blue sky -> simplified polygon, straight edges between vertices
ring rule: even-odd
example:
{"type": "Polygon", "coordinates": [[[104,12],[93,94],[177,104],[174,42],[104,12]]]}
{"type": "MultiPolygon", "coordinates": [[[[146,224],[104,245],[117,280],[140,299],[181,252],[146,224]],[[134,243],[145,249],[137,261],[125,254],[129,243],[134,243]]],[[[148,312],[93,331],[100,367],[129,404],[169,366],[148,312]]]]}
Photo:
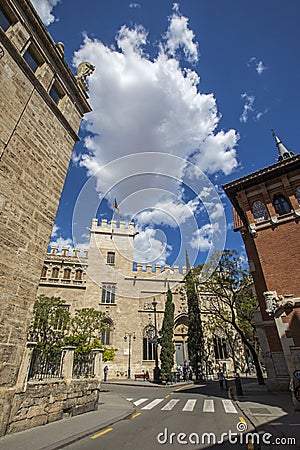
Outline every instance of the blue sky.
{"type": "Polygon", "coordinates": [[[58,244],[85,247],[88,239],[87,229],[93,216],[119,220],[112,203],[116,197],[124,220],[134,219],[139,234],[136,239],[135,260],[181,265],[185,263],[185,248],[189,251],[192,265],[203,262],[211,252],[225,246],[243,251],[240,235],[233,232],[231,207],[220,185],[277,162],[276,146],[269,129],[273,128],[287,147],[296,153],[299,139],[299,81],[300,3],[296,0],[285,2],[277,0],[252,1],[230,0],[184,0],[179,3],[158,0],[131,2],[118,0],[104,1],[37,0],[33,2],[54,40],[64,42],[66,60],[76,74],[76,64],[88,60],[97,67],[89,80],[89,94],[93,112],[87,115],[80,130],[81,143],[76,144],[57,215],[52,241],[58,244]]]}

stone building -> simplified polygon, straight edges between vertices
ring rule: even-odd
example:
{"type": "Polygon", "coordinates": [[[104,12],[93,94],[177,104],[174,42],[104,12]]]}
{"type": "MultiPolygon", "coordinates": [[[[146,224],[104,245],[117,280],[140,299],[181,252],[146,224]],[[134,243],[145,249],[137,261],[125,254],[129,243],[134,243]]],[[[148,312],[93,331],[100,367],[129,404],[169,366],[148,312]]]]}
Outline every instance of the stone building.
{"type": "MultiPolygon", "coordinates": [[[[157,303],[156,310],[157,330],[161,330],[167,289],[171,288],[175,310],[174,336],[175,348],[174,366],[188,362],[187,340],[188,332],[187,302],[182,288],[185,268],[153,265],[134,264],[134,253],[133,242],[136,234],[133,223],[119,222],[102,220],[99,225],[97,219],[92,219],[89,249],[80,257],[76,249],[71,256],[66,248],[59,254],[56,247],[52,247],[45,260],[39,286],[38,295],[55,296],[65,300],[69,307],[72,315],[77,308],[92,307],[105,313],[107,317],[106,321],[108,328],[102,335],[102,343],[117,348],[115,360],[109,364],[109,376],[114,377],[128,377],[129,355],[131,376],[148,371],[152,377],[155,361],[155,352],[154,345],[151,341],[151,333],[155,335],[155,317],[152,303],[154,299],[157,303]],[[129,338],[123,339],[127,335],[132,335],[129,354],[129,338]]],[[[223,336],[211,336],[212,345],[210,349],[209,366],[214,371],[224,364],[229,372],[233,369],[226,342],[223,336]]],[[[202,321],[209,320],[209,305],[202,298],[202,321]]],[[[241,358],[241,345],[238,349],[241,358]]]]}
{"type": "Polygon", "coordinates": [[[299,324],[300,308],[296,306],[300,303],[300,266],[299,262],[300,242],[299,238],[300,196],[300,156],[288,151],[280,140],[273,132],[279,155],[277,163],[232,182],[223,186],[234,208],[234,231],[240,231],[246,247],[250,268],[254,281],[259,302],[260,310],[256,314],[256,321],[263,355],[268,375],[268,383],[270,387],[276,389],[287,388],[289,380],[293,375],[294,370],[300,368],[300,329],[299,324]]]}
{"type": "Polygon", "coordinates": [[[27,338],[27,330],[44,260],[44,255],[47,248],[74,143],[79,140],[77,133],[84,114],[90,111],[86,93],[85,77],[92,69],[88,72],[79,71],[77,78],[73,75],[64,58],[64,48],[62,43],[55,43],[28,0],[0,0],[0,169],[1,173],[0,184],[0,288],[1,316],[0,329],[0,435],[4,433],[14,396],[18,389],[19,370],[27,338]]]}

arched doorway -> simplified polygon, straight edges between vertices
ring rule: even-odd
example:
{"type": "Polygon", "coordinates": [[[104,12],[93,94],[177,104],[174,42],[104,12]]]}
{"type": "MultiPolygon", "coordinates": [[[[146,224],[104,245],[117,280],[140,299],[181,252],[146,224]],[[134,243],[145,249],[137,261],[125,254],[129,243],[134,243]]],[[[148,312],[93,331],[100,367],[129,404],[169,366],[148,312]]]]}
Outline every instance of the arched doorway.
{"type": "Polygon", "coordinates": [[[189,365],[188,348],[187,342],[188,340],[188,318],[186,314],[182,314],[175,319],[174,331],[175,351],[176,366],[177,365],[183,366],[185,363],[189,365]]]}

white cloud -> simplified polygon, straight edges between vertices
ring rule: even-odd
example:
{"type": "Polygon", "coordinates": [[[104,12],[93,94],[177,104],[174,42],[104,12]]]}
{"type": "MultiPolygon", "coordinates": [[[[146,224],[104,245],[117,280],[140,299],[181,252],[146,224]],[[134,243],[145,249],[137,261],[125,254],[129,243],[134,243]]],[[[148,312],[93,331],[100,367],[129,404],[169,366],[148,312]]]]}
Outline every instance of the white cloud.
{"type": "Polygon", "coordinates": [[[194,41],[195,36],[192,30],[188,29],[188,18],[184,17],[179,14],[179,9],[178,4],[175,4],[173,9],[175,10],[169,21],[169,27],[164,37],[166,41],[165,46],[165,50],[168,55],[175,58],[177,50],[182,49],[186,58],[189,62],[193,63],[197,62],[199,57],[198,52],[198,43],[194,41]]]}
{"type": "Polygon", "coordinates": [[[141,5],[138,3],[130,3],[129,6],[129,8],[141,8],[141,5]]]}
{"type": "Polygon", "coordinates": [[[240,121],[244,123],[246,123],[247,122],[249,117],[249,113],[254,111],[254,106],[255,97],[246,93],[241,94],[241,98],[245,101],[243,111],[241,116],[240,117],[240,121]]]}
{"type": "Polygon", "coordinates": [[[51,235],[51,237],[53,237],[57,236],[60,229],[60,227],[55,224],[54,223],[51,235]]]}
{"type": "Polygon", "coordinates": [[[199,56],[194,34],[188,27],[188,19],[180,15],[178,4],[174,6],[167,31],[159,44],[156,56],[151,57],[145,53],[145,47],[148,43],[148,32],[140,24],[129,28],[123,25],[117,33],[115,47],[105,45],[99,40],[85,36],[81,48],[74,54],[74,64],[89,60],[96,68],[89,80],[89,93],[92,109],[85,126],[90,135],[84,140],[88,152],[82,156],[80,164],[86,168],[89,176],[94,176],[100,198],[105,197],[113,208],[114,197],[118,199],[123,216],[135,217],[141,226],[162,224],[174,227],[187,222],[187,217],[196,213],[197,204],[191,203],[185,206],[184,195],[179,192],[187,161],[193,154],[193,161],[203,171],[211,174],[221,171],[228,175],[237,165],[235,148],[239,137],[235,130],[217,131],[221,117],[213,94],[200,93],[200,74],[184,66],[183,59],[176,59],[179,49],[188,61],[196,61],[199,56]],[[157,186],[162,192],[152,193],[157,186]],[[128,155],[135,156],[134,161],[128,155]],[[151,175],[145,175],[147,169],[151,175]],[[170,155],[174,158],[171,162],[170,155]]]}
{"type": "Polygon", "coordinates": [[[256,65],[256,70],[259,75],[261,75],[263,72],[264,71],[267,69],[265,65],[264,65],[262,61],[258,61],[256,65]]]}
{"type": "Polygon", "coordinates": [[[53,8],[58,4],[60,0],[31,0],[31,2],[44,23],[44,24],[48,26],[56,20],[55,16],[52,13],[53,8]]]}
{"type": "Polygon", "coordinates": [[[255,69],[259,76],[260,75],[268,68],[264,65],[264,64],[262,60],[258,60],[257,57],[251,57],[247,64],[249,68],[250,67],[255,67],[255,69]]]}
{"type": "Polygon", "coordinates": [[[166,239],[162,239],[160,235],[160,239],[156,238],[157,231],[151,228],[147,228],[146,230],[140,230],[138,236],[137,234],[134,240],[134,261],[138,263],[147,264],[158,264],[165,265],[167,257],[171,254],[172,247],[166,243],[166,239]]]}
{"type": "Polygon", "coordinates": [[[213,244],[213,239],[214,235],[218,230],[218,224],[206,224],[194,232],[191,242],[192,249],[193,248],[195,248],[202,252],[207,251],[210,249],[213,244]]]}
{"type": "Polygon", "coordinates": [[[247,94],[249,93],[243,93],[241,96],[245,103],[244,104],[243,111],[240,117],[240,121],[244,123],[246,123],[251,116],[253,119],[259,121],[262,116],[268,112],[268,108],[267,108],[263,111],[257,111],[254,107],[255,97],[252,95],[247,94]]]}

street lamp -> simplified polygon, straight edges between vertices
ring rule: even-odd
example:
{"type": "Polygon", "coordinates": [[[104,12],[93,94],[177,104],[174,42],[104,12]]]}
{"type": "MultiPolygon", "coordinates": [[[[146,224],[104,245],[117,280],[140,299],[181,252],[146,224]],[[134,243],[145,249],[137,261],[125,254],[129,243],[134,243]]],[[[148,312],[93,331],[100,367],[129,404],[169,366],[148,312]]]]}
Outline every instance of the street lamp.
{"type": "Polygon", "coordinates": [[[131,377],[131,340],[132,338],[134,342],[136,338],[135,333],[136,332],[130,333],[125,332],[124,339],[125,343],[128,339],[129,348],[128,346],[129,351],[128,358],[128,371],[127,378],[130,379],[131,377]]]}
{"type": "Polygon", "coordinates": [[[158,364],[158,341],[157,328],[156,311],[157,303],[155,299],[156,298],[154,298],[152,303],[154,315],[154,338],[153,338],[155,357],[155,367],[153,373],[154,381],[159,381],[160,377],[160,370],[158,364]]]}

